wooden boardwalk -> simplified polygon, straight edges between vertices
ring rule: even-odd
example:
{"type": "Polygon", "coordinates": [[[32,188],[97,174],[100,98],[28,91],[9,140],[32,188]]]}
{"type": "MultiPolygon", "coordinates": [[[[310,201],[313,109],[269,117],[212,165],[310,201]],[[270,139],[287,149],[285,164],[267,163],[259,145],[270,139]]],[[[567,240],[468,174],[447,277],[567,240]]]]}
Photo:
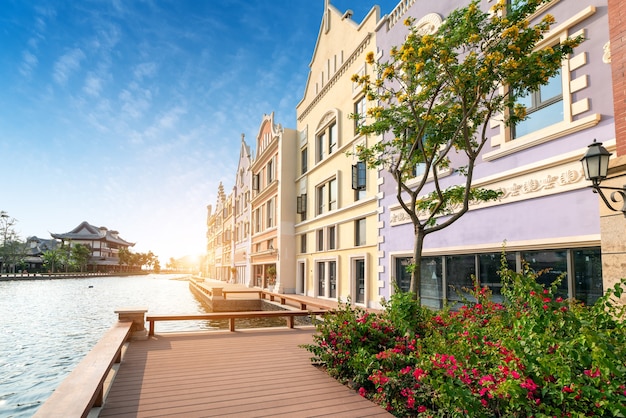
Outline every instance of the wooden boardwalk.
{"type": "Polygon", "coordinates": [[[313,327],[290,329],[284,328],[227,332],[210,332],[163,334],[157,335],[146,341],[134,341],[129,345],[99,417],[390,417],[387,412],[331,378],[324,372],[311,365],[309,352],[297,346],[312,342],[313,327]]]}

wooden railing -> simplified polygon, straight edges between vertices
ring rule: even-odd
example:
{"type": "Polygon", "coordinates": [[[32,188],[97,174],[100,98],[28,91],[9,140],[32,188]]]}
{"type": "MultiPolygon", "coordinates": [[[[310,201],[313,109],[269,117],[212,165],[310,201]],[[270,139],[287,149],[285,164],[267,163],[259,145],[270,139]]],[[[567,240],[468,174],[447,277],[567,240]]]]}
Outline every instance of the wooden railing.
{"type": "Polygon", "coordinates": [[[209,313],[205,314],[183,315],[148,315],[145,320],[149,322],[149,335],[152,336],[155,334],[155,323],[159,321],[201,320],[229,320],[229,331],[235,332],[235,319],[266,318],[286,317],[287,323],[287,327],[294,328],[294,317],[301,317],[322,315],[333,311],[324,310],[292,310],[270,311],[224,312],[209,313]]]}
{"type": "Polygon", "coordinates": [[[44,418],[86,417],[93,407],[102,406],[104,398],[104,383],[114,364],[121,362],[122,348],[129,337],[133,321],[119,321],[111,328],[70,374],[66,377],[42,406],[38,410],[34,416],[44,418]]]}

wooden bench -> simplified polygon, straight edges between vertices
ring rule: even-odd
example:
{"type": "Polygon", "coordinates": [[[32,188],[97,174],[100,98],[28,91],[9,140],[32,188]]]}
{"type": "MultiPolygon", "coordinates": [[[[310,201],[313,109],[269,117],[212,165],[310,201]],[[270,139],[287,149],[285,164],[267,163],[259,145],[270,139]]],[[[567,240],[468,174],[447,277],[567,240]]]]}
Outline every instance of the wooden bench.
{"type": "Polygon", "coordinates": [[[105,334],[88,354],[80,362],[76,367],[61,383],[47,400],[36,412],[35,417],[48,418],[86,417],[93,407],[102,406],[104,399],[104,383],[114,364],[121,362],[122,347],[129,337],[133,321],[119,321],[109,330],[105,334]]]}
{"type": "Polygon", "coordinates": [[[219,312],[203,314],[185,315],[150,315],[145,318],[149,323],[149,335],[152,336],[155,334],[155,322],[160,321],[198,320],[229,320],[229,331],[235,332],[235,319],[250,318],[268,318],[285,317],[287,320],[287,325],[290,329],[294,327],[294,317],[301,316],[322,315],[331,311],[325,310],[287,310],[281,311],[254,311],[232,312],[219,312]]]}

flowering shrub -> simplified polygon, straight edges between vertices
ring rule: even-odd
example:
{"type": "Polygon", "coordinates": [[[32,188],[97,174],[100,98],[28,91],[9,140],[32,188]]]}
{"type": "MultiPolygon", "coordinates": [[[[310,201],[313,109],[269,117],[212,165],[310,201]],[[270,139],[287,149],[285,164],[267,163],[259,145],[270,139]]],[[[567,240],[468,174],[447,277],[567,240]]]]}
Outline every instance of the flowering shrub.
{"type": "Polygon", "coordinates": [[[527,267],[520,273],[502,269],[504,304],[493,302],[489,290],[476,286],[470,292],[474,299],[457,309],[432,312],[413,301],[409,295],[397,292],[386,305],[383,312],[374,314],[346,305],[317,325],[318,332],[307,349],[314,354],[313,360],[323,364],[331,375],[349,384],[362,395],[378,403],[396,416],[437,417],[513,417],[626,416],[626,346],[625,307],[614,300],[621,296],[626,280],[611,289],[591,307],[556,296],[557,283],[545,288],[536,281],[537,274],[527,267]]]}

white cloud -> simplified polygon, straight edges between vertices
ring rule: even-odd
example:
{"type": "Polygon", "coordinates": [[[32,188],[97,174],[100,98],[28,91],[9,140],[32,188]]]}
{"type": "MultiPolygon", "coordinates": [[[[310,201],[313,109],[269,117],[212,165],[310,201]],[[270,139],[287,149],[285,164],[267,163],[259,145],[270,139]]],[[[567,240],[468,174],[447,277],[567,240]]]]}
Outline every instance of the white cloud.
{"type": "Polygon", "coordinates": [[[87,94],[93,97],[98,97],[102,89],[103,80],[99,77],[92,73],[89,73],[86,78],[85,83],[83,87],[83,91],[87,94]]]}
{"type": "Polygon", "coordinates": [[[30,77],[33,71],[38,65],[38,60],[35,55],[28,51],[23,51],[23,57],[22,62],[19,68],[20,73],[25,77],[30,77]]]}
{"type": "Polygon", "coordinates": [[[61,85],[65,85],[68,79],[72,74],[80,69],[81,61],[86,58],[82,50],[78,48],[75,48],[62,56],[54,65],[53,77],[56,82],[61,85]]]}
{"type": "Polygon", "coordinates": [[[135,78],[141,81],[145,77],[151,77],[155,75],[157,67],[155,63],[151,62],[147,62],[139,64],[135,67],[133,73],[135,78]]]}

